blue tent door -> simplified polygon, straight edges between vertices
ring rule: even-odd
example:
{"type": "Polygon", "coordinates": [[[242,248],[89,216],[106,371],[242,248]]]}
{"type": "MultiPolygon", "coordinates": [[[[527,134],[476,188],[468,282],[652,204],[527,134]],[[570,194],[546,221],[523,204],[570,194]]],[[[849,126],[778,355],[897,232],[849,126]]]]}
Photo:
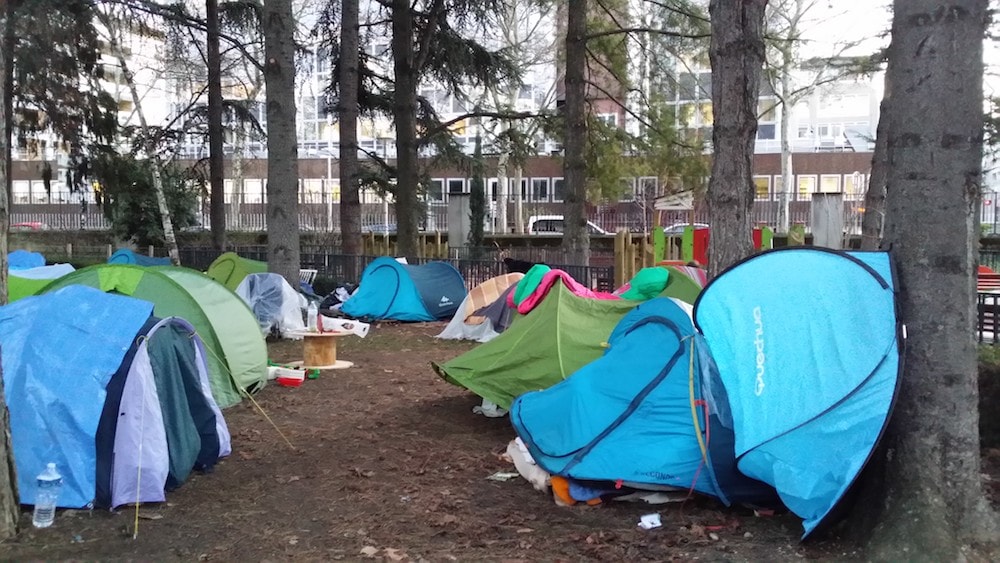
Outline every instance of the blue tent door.
{"type": "Polygon", "coordinates": [[[436,319],[450,319],[454,315],[467,293],[460,273],[450,264],[442,262],[432,262],[419,266],[409,266],[405,267],[420,297],[428,315],[436,319]]]}
{"type": "Polygon", "coordinates": [[[364,270],[358,292],[345,302],[341,310],[352,317],[377,320],[424,321],[435,320],[428,313],[404,266],[392,258],[380,256],[364,270]]]}
{"type": "Polygon", "coordinates": [[[707,340],[729,398],[735,434],[735,451],[740,472],[773,485],[788,508],[802,518],[806,536],[825,520],[847,492],[867,462],[886,425],[896,391],[900,361],[893,278],[887,253],[868,253],[862,256],[813,248],[797,248],[766,252],[745,260],[718,276],[701,294],[695,308],[696,324],[707,340]]]}

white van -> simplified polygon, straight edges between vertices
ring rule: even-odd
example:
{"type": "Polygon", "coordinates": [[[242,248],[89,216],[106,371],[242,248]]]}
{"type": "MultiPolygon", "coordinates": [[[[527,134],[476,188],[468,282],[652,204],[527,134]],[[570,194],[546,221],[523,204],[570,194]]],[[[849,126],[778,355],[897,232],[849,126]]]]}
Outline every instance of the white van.
{"type": "MultiPolygon", "coordinates": [[[[563,215],[541,215],[537,216],[531,216],[528,221],[527,230],[528,234],[535,235],[561,235],[564,231],[564,219],[563,215]]],[[[600,227],[591,221],[587,221],[588,234],[593,235],[607,235],[611,234],[600,227]]]]}

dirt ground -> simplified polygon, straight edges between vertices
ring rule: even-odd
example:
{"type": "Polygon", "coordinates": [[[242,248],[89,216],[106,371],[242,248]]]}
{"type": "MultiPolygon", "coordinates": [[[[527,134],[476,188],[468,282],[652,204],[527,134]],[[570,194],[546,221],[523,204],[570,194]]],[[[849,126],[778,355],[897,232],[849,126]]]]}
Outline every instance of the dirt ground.
{"type": "MultiPolygon", "coordinates": [[[[499,456],[514,435],[507,419],[488,419],[470,412],[478,398],[437,378],[429,362],[449,360],[475,344],[434,340],[443,323],[375,326],[367,339],[343,338],[339,358],[356,362],[352,369],[325,372],[296,389],[270,385],[255,397],[281,434],[247,401],[224,412],[233,437],[234,454],[220,463],[211,474],[195,475],[161,505],[141,507],[137,540],[132,538],[135,510],[60,511],[52,529],[33,530],[28,512],[22,513],[23,532],[16,540],[0,545],[3,559],[71,559],[216,560],[223,561],[293,560],[475,561],[615,561],[853,559],[858,554],[834,540],[800,543],[801,523],[792,515],[757,516],[747,509],[727,509],[707,499],[693,498],[681,503],[655,506],[617,502],[602,506],[562,508],[519,478],[504,482],[487,480],[494,472],[515,470],[499,456]],[[636,527],[641,514],[660,512],[664,527],[648,531],[636,527]]],[[[284,341],[270,344],[271,358],[281,361],[300,359],[301,343],[284,341]]],[[[1000,497],[1000,450],[991,450],[985,456],[994,500],[1000,497]]]]}

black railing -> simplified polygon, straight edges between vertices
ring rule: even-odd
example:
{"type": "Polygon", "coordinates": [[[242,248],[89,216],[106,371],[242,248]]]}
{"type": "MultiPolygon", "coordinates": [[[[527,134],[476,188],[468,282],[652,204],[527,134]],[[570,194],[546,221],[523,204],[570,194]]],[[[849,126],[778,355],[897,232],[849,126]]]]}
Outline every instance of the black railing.
{"type": "MultiPolygon", "coordinates": [[[[320,246],[304,246],[300,255],[300,268],[317,270],[316,291],[324,291],[343,283],[357,283],[365,267],[378,257],[368,256],[342,255],[320,246]]],[[[497,254],[486,258],[453,258],[440,260],[449,263],[459,270],[469,289],[494,276],[508,273],[508,267],[497,254]]],[[[564,270],[579,282],[587,287],[603,291],[613,291],[614,270],[612,261],[607,265],[582,266],[547,263],[553,268],[564,270]]],[[[218,250],[207,247],[188,247],[180,250],[181,265],[204,271],[221,254],[218,250]]],[[[231,249],[242,257],[257,260],[266,260],[266,246],[256,245],[231,249]]],[[[412,263],[419,264],[439,260],[432,258],[421,258],[412,263]]]]}
{"type": "Polygon", "coordinates": [[[1000,335],[997,326],[997,322],[1000,317],[1000,293],[979,292],[977,295],[977,326],[976,331],[978,342],[982,344],[1000,344],[1000,335]]]}

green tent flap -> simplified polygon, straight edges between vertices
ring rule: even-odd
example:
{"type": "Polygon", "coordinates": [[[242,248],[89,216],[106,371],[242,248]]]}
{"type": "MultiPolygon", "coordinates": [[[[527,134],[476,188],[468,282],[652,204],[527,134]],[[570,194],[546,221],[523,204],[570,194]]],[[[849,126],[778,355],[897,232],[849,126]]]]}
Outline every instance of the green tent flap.
{"type": "Polygon", "coordinates": [[[255,273],[266,273],[268,270],[266,262],[243,258],[233,252],[226,252],[218,257],[209,267],[206,273],[210,277],[233,291],[235,291],[246,276],[255,273]]]}
{"type": "MultiPolygon", "coordinates": [[[[525,392],[549,388],[602,355],[611,332],[625,314],[632,310],[641,301],[591,299],[576,296],[561,283],[556,283],[543,300],[527,315],[516,315],[510,327],[495,338],[444,364],[432,364],[438,375],[450,383],[463,387],[504,408],[509,408],[514,398],[525,392]]],[[[675,297],[692,304],[700,289],[695,282],[675,269],[670,270],[668,283],[661,296],[675,297]]]]}
{"type": "Polygon", "coordinates": [[[211,389],[217,404],[223,408],[239,403],[243,392],[251,392],[263,387],[267,379],[267,353],[265,341],[253,314],[240,298],[203,274],[189,269],[165,266],[148,268],[121,264],[100,264],[82,269],[57,279],[43,289],[43,293],[76,284],[122,293],[154,304],[154,315],[161,318],[173,316],[181,317],[193,325],[205,344],[211,389]]]}
{"type": "Polygon", "coordinates": [[[54,280],[50,279],[42,279],[22,278],[9,273],[8,280],[8,304],[20,299],[38,294],[49,284],[54,280]]]}
{"type": "Polygon", "coordinates": [[[99,282],[98,289],[105,292],[115,292],[131,296],[135,294],[137,287],[143,276],[143,272],[138,270],[126,269],[101,269],[97,270],[99,282]]]}

